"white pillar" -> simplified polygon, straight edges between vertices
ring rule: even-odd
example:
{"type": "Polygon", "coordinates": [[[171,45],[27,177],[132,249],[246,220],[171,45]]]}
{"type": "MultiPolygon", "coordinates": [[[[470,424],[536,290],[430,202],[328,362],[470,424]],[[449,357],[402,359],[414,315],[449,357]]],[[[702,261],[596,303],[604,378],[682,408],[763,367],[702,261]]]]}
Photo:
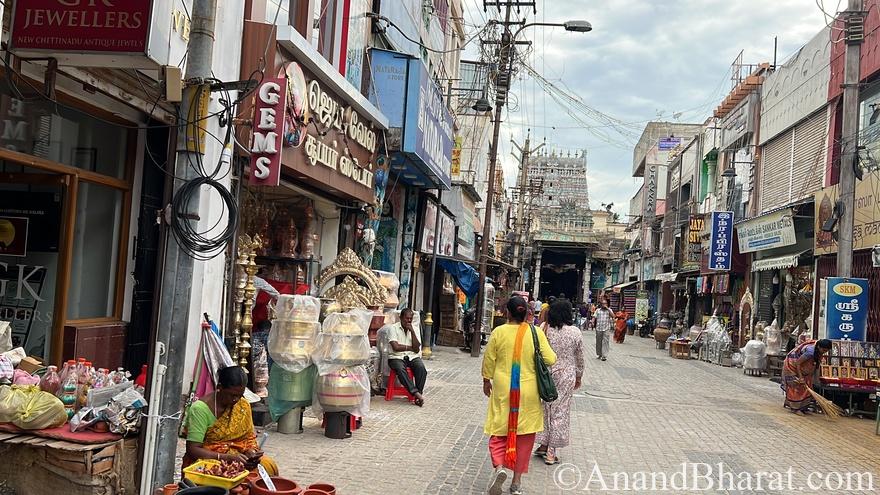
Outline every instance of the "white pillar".
{"type": "Polygon", "coordinates": [[[540,282],[542,262],[543,249],[539,248],[537,251],[534,274],[533,295],[535,299],[539,299],[540,282]]]}
{"type": "Polygon", "coordinates": [[[583,273],[582,292],[583,296],[582,298],[584,302],[590,302],[590,293],[591,265],[592,261],[588,254],[585,261],[585,267],[583,273]]]}

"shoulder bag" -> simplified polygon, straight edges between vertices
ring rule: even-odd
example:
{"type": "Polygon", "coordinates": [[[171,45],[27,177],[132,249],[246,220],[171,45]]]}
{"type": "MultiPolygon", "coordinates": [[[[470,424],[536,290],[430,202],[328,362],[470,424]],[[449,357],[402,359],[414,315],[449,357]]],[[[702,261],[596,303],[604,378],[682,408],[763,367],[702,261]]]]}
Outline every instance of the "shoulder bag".
{"type": "Polygon", "coordinates": [[[550,371],[543,359],[540,347],[540,343],[534,325],[530,325],[535,349],[535,367],[539,394],[542,401],[546,402],[550,402],[554,401],[558,398],[558,394],[556,386],[550,371]]]}

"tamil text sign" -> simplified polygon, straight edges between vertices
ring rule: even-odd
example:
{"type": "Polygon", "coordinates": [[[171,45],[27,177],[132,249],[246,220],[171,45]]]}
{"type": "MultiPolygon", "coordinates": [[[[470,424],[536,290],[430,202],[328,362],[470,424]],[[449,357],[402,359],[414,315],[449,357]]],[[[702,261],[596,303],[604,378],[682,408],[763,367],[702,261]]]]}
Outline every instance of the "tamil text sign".
{"type": "Polygon", "coordinates": [[[741,223],[736,226],[738,237],[738,244],[740,253],[746,253],[794,245],[796,241],[792,210],[788,208],[776,212],[767,214],[741,223]]]}
{"type": "Polygon", "coordinates": [[[825,307],[826,334],[828,339],[837,339],[863,341],[866,336],[868,309],[868,280],[837,277],[828,277],[825,307]]]}
{"type": "MultiPolygon", "coordinates": [[[[880,189],[880,172],[866,173],[862,181],[856,181],[854,203],[853,250],[869,249],[880,243],[880,198],[877,193],[880,189]]],[[[815,239],[814,254],[819,255],[835,253],[839,250],[835,233],[821,230],[823,226],[834,214],[834,205],[840,198],[838,185],[834,185],[825,188],[815,194],[814,198],[815,208],[815,239]]]]}
{"type": "Polygon", "coordinates": [[[714,212],[711,215],[711,225],[710,248],[708,267],[711,270],[730,270],[732,257],[732,227],[733,213],[728,211],[714,212]]]}

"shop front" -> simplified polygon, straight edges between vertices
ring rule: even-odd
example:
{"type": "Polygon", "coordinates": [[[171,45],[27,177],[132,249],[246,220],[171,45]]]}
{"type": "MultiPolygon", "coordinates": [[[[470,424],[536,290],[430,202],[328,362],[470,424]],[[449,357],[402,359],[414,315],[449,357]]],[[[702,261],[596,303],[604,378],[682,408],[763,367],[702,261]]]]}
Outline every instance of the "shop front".
{"type": "Polygon", "coordinates": [[[458,198],[447,198],[448,194],[459,195],[453,190],[450,194],[454,122],[440,89],[422,60],[400,52],[371,48],[369,54],[371,69],[367,93],[370,99],[388,118],[389,130],[386,134],[391,190],[401,191],[403,216],[398,221],[401,229],[384,229],[377,237],[377,244],[394,246],[399,253],[395,268],[400,280],[401,305],[437,315],[440,309],[438,296],[448,284],[443,284],[443,277],[429,278],[438,270],[434,262],[435,238],[442,239],[436,246],[436,257],[456,257],[456,226],[459,222],[454,213],[440,206],[458,198]]]}
{"type": "Polygon", "coordinates": [[[762,322],[766,325],[776,323],[777,329],[786,329],[789,333],[803,330],[811,313],[813,271],[812,206],[808,203],[792,205],[737,224],[738,244],[740,250],[752,256],[751,268],[752,278],[751,287],[755,301],[754,322],[762,322]]]}
{"type": "MultiPolygon", "coordinates": [[[[880,218],[878,218],[878,199],[876,191],[880,191],[880,172],[875,171],[864,174],[863,180],[856,182],[854,203],[855,207],[854,215],[852,277],[868,279],[868,319],[866,340],[870,342],[880,342],[880,255],[875,247],[880,245],[880,218]]],[[[817,257],[816,266],[814,314],[821,315],[820,309],[825,291],[823,279],[836,276],[838,219],[839,215],[835,206],[839,199],[839,185],[833,185],[819,191],[814,195],[815,221],[814,228],[816,233],[814,248],[817,257]]],[[[813,320],[814,331],[820,336],[826,334],[819,317],[813,320]]]]}

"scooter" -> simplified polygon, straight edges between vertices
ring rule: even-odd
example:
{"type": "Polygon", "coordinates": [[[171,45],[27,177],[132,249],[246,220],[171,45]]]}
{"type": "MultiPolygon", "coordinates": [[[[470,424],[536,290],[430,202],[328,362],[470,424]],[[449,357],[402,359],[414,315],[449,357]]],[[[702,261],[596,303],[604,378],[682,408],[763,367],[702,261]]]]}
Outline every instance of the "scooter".
{"type": "Polygon", "coordinates": [[[649,316],[647,319],[638,320],[637,324],[638,332],[640,337],[643,338],[653,337],[653,333],[655,325],[654,318],[649,316]]]}

